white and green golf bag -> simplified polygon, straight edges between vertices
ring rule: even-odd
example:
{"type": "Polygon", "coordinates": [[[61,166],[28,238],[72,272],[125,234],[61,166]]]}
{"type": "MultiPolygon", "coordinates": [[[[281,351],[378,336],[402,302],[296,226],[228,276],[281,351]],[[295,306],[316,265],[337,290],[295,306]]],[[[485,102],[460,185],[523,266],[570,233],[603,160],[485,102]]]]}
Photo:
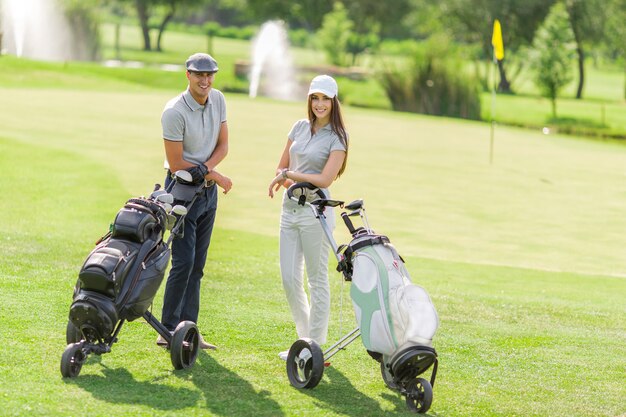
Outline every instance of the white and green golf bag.
{"type": "Polygon", "coordinates": [[[350,292],[358,325],[361,331],[362,342],[368,351],[378,353],[390,357],[400,350],[410,346],[423,346],[432,347],[432,340],[438,327],[438,316],[429,296],[422,287],[412,284],[407,270],[402,259],[387,237],[382,235],[364,234],[352,240],[344,253],[352,266],[352,283],[350,292]]]}

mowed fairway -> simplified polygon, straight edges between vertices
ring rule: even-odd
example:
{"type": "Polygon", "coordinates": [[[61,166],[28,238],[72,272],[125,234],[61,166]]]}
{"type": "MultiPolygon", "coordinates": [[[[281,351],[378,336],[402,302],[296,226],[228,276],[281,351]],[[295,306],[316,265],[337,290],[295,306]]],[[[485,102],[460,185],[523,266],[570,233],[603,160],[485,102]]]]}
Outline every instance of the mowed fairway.
{"type": "MultiPolygon", "coordinates": [[[[379,370],[358,341],[336,356],[317,389],[299,392],[290,386],[278,354],[296,338],[282,292],[278,268],[277,238],[280,198],[269,199],[266,192],[292,123],[306,114],[303,102],[290,103],[228,95],[231,152],[220,170],[233,179],[234,189],[222,199],[202,293],[201,331],[222,348],[213,354],[202,353],[193,369],[173,372],[168,354],[154,345],[156,333],[140,320],[127,324],[110,354],[90,359],[76,380],[62,380],[58,368],[65,341],[64,329],[76,274],[86,255],[128,197],[149,193],[154,183],[162,181],[163,151],[159,120],[162,106],[176,91],[101,91],[0,88],[0,158],[3,219],[0,223],[0,341],[0,397],[4,415],[96,415],[339,416],[408,415],[403,399],[384,387],[379,370]]],[[[441,360],[430,416],[618,416],[626,413],[626,232],[626,146],[622,143],[593,141],[497,127],[493,163],[489,163],[489,127],[483,124],[351,108],[344,111],[352,141],[347,172],[333,187],[333,197],[347,201],[363,197],[372,228],[389,236],[406,260],[413,279],[430,291],[442,324],[434,342],[441,360]]],[[[333,299],[331,340],[354,325],[346,283],[344,288],[330,264],[333,299]]],[[[349,236],[338,221],[336,240],[344,243],[349,236]]],[[[160,316],[162,290],[155,299],[154,311],[160,316]]]]}
{"type": "MultiPolygon", "coordinates": [[[[334,198],[345,200],[364,198],[372,227],[390,236],[404,254],[451,260],[626,276],[625,234],[626,226],[626,146],[622,143],[585,140],[501,127],[496,128],[493,164],[489,163],[489,128],[484,124],[349,108],[345,112],[351,138],[348,171],[332,188],[334,198]]],[[[39,149],[62,149],[93,161],[95,170],[105,165],[129,195],[147,193],[155,182],[163,182],[163,151],[160,128],[161,107],[173,93],[118,93],[47,90],[4,90],[0,113],[3,137],[33,144],[39,149]]],[[[293,121],[305,116],[305,105],[229,95],[230,154],[220,169],[234,180],[233,192],[221,200],[218,226],[276,237],[281,201],[267,198],[267,190],[293,121]]],[[[336,239],[347,239],[347,232],[339,227],[336,239]]]]}

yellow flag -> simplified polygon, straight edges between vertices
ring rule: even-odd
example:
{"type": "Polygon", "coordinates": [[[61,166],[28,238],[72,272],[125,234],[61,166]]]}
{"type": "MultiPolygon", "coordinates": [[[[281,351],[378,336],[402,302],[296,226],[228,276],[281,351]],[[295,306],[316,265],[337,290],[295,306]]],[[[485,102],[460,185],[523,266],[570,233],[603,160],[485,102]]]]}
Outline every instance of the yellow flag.
{"type": "Polygon", "coordinates": [[[502,60],[504,57],[504,48],[502,36],[501,26],[499,20],[495,19],[493,28],[492,43],[494,50],[495,56],[497,60],[502,60]]]}

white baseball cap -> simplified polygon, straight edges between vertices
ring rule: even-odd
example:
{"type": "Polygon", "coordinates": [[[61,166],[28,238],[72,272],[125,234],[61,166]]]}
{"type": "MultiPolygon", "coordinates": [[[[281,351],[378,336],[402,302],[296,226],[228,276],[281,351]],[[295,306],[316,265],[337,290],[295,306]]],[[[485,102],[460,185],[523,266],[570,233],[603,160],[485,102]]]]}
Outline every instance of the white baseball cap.
{"type": "Polygon", "coordinates": [[[335,80],[331,77],[327,75],[318,75],[311,82],[309,90],[308,95],[315,93],[321,93],[331,98],[335,97],[338,92],[338,86],[335,80]]]}

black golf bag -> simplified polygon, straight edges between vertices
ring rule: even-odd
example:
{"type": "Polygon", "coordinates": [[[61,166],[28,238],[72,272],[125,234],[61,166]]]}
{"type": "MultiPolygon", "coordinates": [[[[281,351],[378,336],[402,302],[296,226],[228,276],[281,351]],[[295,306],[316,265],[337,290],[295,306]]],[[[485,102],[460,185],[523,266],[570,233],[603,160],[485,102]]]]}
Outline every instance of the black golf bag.
{"type": "Polygon", "coordinates": [[[119,320],[132,321],[142,316],[151,304],[162,282],[170,257],[170,250],[163,240],[168,216],[162,206],[144,198],[135,198],[128,201],[118,212],[109,231],[98,243],[88,256],[79,273],[69,314],[70,321],[82,334],[86,340],[94,341],[106,339],[113,331],[119,320]]]}

